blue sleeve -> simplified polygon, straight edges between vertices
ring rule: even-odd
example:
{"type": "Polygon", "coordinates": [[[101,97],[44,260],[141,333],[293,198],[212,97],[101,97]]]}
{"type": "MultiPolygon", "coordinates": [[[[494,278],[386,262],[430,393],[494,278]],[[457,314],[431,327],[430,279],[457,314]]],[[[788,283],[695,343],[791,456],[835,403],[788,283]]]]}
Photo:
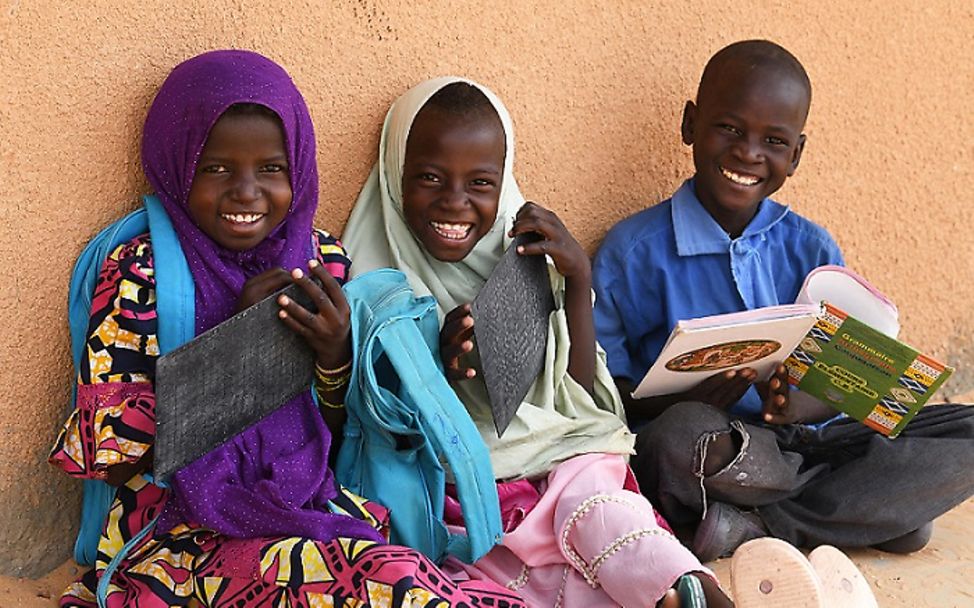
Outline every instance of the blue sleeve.
{"type": "Polygon", "coordinates": [[[627,332],[624,320],[631,316],[631,309],[624,271],[624,253],[619,245],[611,240],[611,233],[598,252],[593,265],[593,287],[595,292],[594,321],[597,340],[606,353],[608,367],[613,376],[619,378],[633,379],[631,355],[627,346],[627,332]]]}

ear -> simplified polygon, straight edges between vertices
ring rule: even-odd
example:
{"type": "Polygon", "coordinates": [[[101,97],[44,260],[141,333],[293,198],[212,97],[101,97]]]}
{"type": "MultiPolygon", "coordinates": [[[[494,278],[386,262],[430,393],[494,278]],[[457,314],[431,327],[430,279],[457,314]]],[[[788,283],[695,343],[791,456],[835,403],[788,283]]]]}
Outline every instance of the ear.
{"type": "Polygon", "coordinates": [[[799,137],[798,143],[796,147],[787,173],[788,177],[793,176],[798,167],[806,141],[806,135],[802,133],[799,137]]]}
{"type": "Polygon", "coordinates": [[[697,108],[694,102],[688,100],[685,105],[682,118],[681,129],[682,140],[685,145],[692,145],[694,142],[694,126],[697,112],[697,108]]]}

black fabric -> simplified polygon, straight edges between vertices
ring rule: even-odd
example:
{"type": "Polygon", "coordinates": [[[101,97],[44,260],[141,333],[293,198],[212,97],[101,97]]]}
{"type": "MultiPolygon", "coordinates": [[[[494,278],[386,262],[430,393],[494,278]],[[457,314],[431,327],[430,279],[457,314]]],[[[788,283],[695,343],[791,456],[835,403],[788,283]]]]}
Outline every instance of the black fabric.
{"type": "MultiPolygon", "coordinates": [[[[773,426],[745,423],[742,428],[747,438],[737,460],[703,482],[707,498],[756,510],[772,535],[798,546],[812,547],[822,544],[851,547],[872,546],[914,531],[974,495],[974,407],[961,405],[929,405],[922,409],[897,439],[887,439],[854,419],[840,419],[818,430],[798,425],[773,426]]],[[[679,524],[700,521],[703,493],[698,476],[701,439],[712,435],[732,432],[732,417],[714,407],[700,403],[682,403],[673,406],[639,433],[632,465],[642,491],[669,521],[679,524]]]]}
{"type": "Polygon", "coordinates": [[[549,320],[554,304],[545,256],[525,256],[517,253],[516,246],[537,240],[537,235],[519,235],[505,253],[472,304],[472,315],[474,319],[474,332],[494,422],[499,438],[503,434],[531,386],[544,367],[549,320]]]}
{"type": "Polygon", "coordinates": [[[174,472],[227,441],[311,386],[314,373],[314,355],[303,339],[283,324],[278,317],[277,298],[282,292],[309,310],[316,310],[303,290],[293,285],[234,316],[159,359],[156,368],[156,430],[154,472],[159,479],[166,479],[174,472]]]}

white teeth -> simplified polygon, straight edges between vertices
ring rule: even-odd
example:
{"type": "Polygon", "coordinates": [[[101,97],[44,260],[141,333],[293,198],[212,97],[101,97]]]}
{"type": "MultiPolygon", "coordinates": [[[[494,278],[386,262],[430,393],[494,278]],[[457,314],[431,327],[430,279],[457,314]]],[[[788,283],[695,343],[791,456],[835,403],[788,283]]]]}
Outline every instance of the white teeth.
{"type": "Polygon", "coordinates": [[[221,214],[222,218],[233,223],[241,224],[246,223],[246,224],[253,223],[262,218],[265,214],[221,214]]]}
{"type": "Polygon", "coordinates": [[[751,175],[740,174],[729,170],[723,167],[720,167],[721,173],[729,180],[740,185],[751,186],[755,185],[761,181],[761,178],[751,175]]]}
{"type": "Polygon", "coordinates": [[[446,223],[431,221],[430,224],[439,235],[451,240],[464,240],[467,236],[474,225],[467,223],[446,223]]]}

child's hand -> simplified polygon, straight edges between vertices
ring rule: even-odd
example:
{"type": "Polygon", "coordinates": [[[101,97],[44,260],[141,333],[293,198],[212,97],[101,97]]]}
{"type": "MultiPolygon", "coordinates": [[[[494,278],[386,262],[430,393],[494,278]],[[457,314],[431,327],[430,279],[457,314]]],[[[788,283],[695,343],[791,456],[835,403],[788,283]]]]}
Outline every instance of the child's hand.
{"type": "Polygon", "coordinates": [[[518,212],[514,224],[509,234],[513,237],[519,234],[534,232],[542,236],[542,240],[518,247],[518,253],[525,255],[547,255],[551,257],[558,272],[568,279],[582,279],[591,280],[591,265],[586,252],[554,213],[531,202],[526,202],[518,212]]]}
{"type": "Polygon", "coordinates": [[[791,391],[789,387],[787,370],[784,365],[779,364],[774,373],[768,382],[758,384],[758,391],[764,401],[762,416],[765,423],[779,425],[801,423],[816,423],[825,421],[835,416],[838,412],[827,404],[800,390],[791,391]]]}
{"type": "Polygon", "coordinates": [[[291,280],[291,275],[282,268],[278,267],[267,270],[247,280],[237,301],[236,311],[239,312],[246,309],[290,284],[291,280]]]}
{"type": "Polygon", "coordinates": [[[695,387],[684,393],[683,400],[690,401],[698,401],[709,404],[724,410],[728,409],[741,399],[756,378],[757,374],[753,368],[746,367],[741,369],[717,373],[703,380],[695,387]]]}
{"type": "Polygon", "coordinates": [[[472,341],[474,322],[471,312],[470,304],[462,304],[451,311],[444,317],[444,324],[440,333],[440,353],[447,377],[451,380],[463,380],[472,378],[477,374],[475,369],[461,367],[460,357],[474,349],[472,341]]]}
{"type": "Polygon", "coordinates": [[[308,263],[309,270],[322,283],[320,287],[299,269],[294,269],[288,277],[307,293],[318,308],[318,313],[313,313],[282,293],[277,300],[281,308],[278,315],[288,327],[303,337],[315,352],[318,364],[323,368],[332,369],[340,367],[351,359],[350,329],[350,310],[339,283],[317,261],[313,260],[308,263]]]}
{"type": "Polygon", "coordinates": [[[770,379],[757,385],[758,390],[763,400],[762,415],[764,422],[776,425],[791,424],[799,421],[799,412],[797,408],[791,407],[790,392],[787,369],[783,364],[779,364],[770,379]]]}

